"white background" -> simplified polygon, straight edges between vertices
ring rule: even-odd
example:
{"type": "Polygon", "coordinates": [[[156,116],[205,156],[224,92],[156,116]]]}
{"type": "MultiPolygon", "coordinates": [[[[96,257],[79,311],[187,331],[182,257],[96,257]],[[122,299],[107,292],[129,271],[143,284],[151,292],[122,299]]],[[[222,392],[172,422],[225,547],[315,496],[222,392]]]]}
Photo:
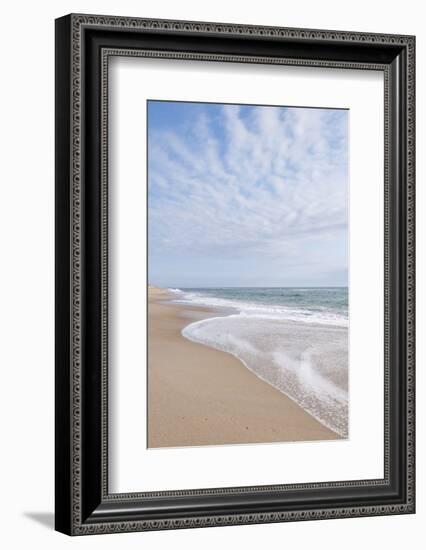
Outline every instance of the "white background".
{"type": "Polygon", "coordinates": [[[68,12],[108,13],[122,15],[207,20],[229,22],[417,34],[417,95],[418,99],[417,128],[418,152],[425,151],[426,33],[421,2],[379,1],[360,0],[356,2],[302,0],[283,3],[266,0],[259,2],[219,0],[213,2],[158,0],[152,2],[89,0],[83,3],[57,0],[53,2],[18,2],[3,5],[1,88],[1,119],[2,161],[0,210],[2,266],[1,275],[1,358],[2,376],[0,405],[1,431],[1,519],[0,542],[5,549],[32,548],[59,549],[67,547],[90,548],[227,548],[237,544],[246,548],[285,546],[292,548],[356,549],[368,542],[369,547],[396,549],[412,545],[418,549],[426,518],[425,495],[425,402],[426,378],[422,367],[425,361],[425,286],[420,281],[425,280],[425,192],[423,182],[426,176],[423,156],[418,159],[418,317],[418,444],[417,448],[418,476],[418,514],[413,516],[353,519],[154,533],[101,536],[71,539],[52,531],[53,491],[53,269],[54,262],[53,171],[54,114],[53,19],[68,12]]]}
{"type": "Polygon", "coordinates": [[[109,347],[110,369],[110,491],[115,492],[146,491],[367,479],[383,478],[383,94],[383,73],[374,71],[353,71],[296,67],[247,65],[211,62],[158,60],[126,57],[111,60],[109,114],[110,158],[109,185],[110,197],[110,340],[109,347]],[[145,334],[146,287],[143,283],[146,276],[146,145],[145,138],[147,98],[257,104],[334,107],[349,109],[349,206],[350,210],[349,253],[350,304],[349,367],[349,439],[344,441],[309,442],[290,444],[204,446],[198,448],[146,449],[146,343],[141,336],[145,334]],[[168,84],[171,73],[173,80],[173,92],[168,84]],[[135,236],[140,239],[135,254],[135,236]],[[306,457],[314,458],[306,468],[306,457]]]}

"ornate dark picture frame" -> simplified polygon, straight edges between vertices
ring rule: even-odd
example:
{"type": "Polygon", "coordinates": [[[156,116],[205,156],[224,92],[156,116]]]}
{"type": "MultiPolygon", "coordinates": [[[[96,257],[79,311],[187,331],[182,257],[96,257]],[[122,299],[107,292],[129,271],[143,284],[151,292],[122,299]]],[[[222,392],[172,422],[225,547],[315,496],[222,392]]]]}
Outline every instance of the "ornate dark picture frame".
{"type": "Polygon", "coordinates": [[[72,14],[56,20],[56,530],[74,535],[318,519],[414,513],[414,226],[415,38],[407,36],[145,19],[72,14]],[[378,70],[384,73],[385,157],[385,289],[384,478],[371,480],[144,493],[112,494],[108,492],[107,419],[108,394],[107,211],[108,185],[107,156],[108,99],[107,94],[108,58],[116,55],[201,60],[378,70]]]}

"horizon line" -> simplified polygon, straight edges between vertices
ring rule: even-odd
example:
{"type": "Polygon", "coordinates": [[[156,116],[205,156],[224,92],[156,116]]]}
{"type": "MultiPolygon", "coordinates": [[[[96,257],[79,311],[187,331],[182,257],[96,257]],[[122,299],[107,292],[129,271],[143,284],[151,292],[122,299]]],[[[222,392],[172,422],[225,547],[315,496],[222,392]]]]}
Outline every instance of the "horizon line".
{"type": "MultiPolygon", "coordinates": [[[[238,286],[234,285],[230,286],[216,286],[209,285],[205,286],[193,286],[171,285],[167,285],[166,284],[166,288],[175,288],[177,289],[182,288],[198,288],[202,289],[217,288],[349,288],[349,285],[285,285],[271,285],[267,286],[263,285],[244,285],[238,286]]],[[[160,288],[165,288],[165,287],[156,284],[150,283],[146,283],[150,286],[154,286],[160,288]]]]}

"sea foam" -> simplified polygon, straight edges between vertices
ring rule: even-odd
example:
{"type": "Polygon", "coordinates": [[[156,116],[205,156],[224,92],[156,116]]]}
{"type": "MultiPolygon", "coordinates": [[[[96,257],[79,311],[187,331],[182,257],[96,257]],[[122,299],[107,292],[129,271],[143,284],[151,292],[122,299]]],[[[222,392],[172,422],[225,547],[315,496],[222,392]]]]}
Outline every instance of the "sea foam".
{"type": "MultiPolygon", "coordinates": [[[[204,306],[216,309],[228,310],[238,312],[242,315],[274,320],[275,319],[284,319],[314,324],[324,324],[343,327],[348,327],[348,317],[338,311],[328,308],[323,307],[319,308],[305,307],[301,306],[297,307],[281,304],[270,304],[240,299],[214,296],[196,292],[180,291],[180,294],[174,298],[174,302],[189,305],[204,306]]],[[[300,289],[298,292],[307,293],[310,289],[300,289]]],[[[176,293],[179,289],[168,289],[176,293]]]]}
{"type": "Polygon", "coordinates": [[[233,354],[252,372],[288,396],[323,424],[344,438],[348,437],[348,328],[338,324],[328,323],[318,324],[292,319],[287,310],[284,317],[279,311],[260,314],[259,310],[248,312],[244,308],[240,313],[206,319],[187,325],[182,332],[183,336],[190,340],[233,354]]]}

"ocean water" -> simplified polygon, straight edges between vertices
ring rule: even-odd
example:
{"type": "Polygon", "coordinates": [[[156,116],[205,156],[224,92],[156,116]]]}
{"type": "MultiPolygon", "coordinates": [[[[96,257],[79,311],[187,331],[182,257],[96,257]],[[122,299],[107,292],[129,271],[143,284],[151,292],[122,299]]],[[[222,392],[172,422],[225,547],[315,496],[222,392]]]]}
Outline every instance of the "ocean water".
{"type": "Polygon", "coordinates": [[[175,301],[196,305],[202,305],[215,308],[231,308],[248,315],[264,316],[284,318],[291,320],[315,323],[323,323],[341,326],[348,326],[348,287],[300,288],[291,288],[287,287],[277,288],[242,287],[240,288],[201,288],[169,289],[175,296],[175,301]]]}
{"type": "Polygon", "coordinates": [[[287,395],[318,420],[344,438],[348,437],[348,288],[247,288],[169,289],[173,295],[173,301],[182,304],[212,308],[212,317],[188,324],[182,331],[183,336],[190,340],[233,354],[249,369],[259,377],[287,395]]]}

